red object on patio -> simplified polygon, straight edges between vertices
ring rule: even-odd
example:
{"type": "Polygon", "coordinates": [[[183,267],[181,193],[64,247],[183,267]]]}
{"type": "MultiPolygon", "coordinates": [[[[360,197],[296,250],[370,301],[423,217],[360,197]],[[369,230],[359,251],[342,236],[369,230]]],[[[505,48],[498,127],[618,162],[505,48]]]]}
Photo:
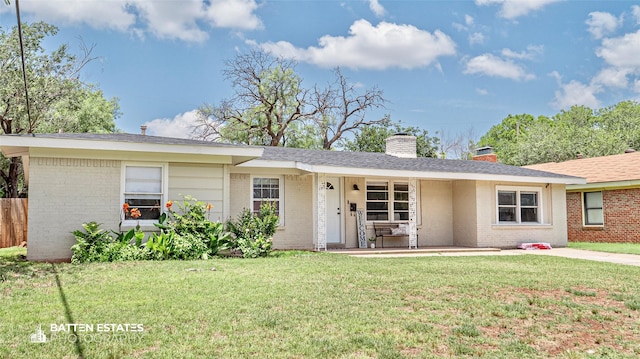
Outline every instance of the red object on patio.
{"type": "Polygon", "coordinates": [[[539,242],[535,242],[531,243],[522,243],[517,246],[517,248],[527,250],[547,250],[552,249],[551,245],[549,243],[539,242]]]}

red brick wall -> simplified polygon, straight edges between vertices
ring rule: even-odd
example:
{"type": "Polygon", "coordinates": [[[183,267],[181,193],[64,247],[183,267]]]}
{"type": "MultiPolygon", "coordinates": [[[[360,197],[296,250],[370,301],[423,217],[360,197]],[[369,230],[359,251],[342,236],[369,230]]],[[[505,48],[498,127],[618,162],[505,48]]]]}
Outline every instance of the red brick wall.
{"type": "Polygon", "coordinates": [[[582,198],[580,192],[571,192],[567,193],[568,240],[574,242],[578,241],[589,242],[631,242],[640,243],[640,188],[634,189],[626,189],[603,191],[604,217],[604,227],[584,227],[582,215],[582,198]]]}

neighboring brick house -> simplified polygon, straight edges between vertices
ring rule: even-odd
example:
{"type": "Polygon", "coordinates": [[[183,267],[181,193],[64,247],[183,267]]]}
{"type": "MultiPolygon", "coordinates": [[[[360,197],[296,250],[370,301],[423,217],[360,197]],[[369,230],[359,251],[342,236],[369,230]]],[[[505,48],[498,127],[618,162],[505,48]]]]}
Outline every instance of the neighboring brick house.
{"type": "Polygon", "coordinates": [[[568,241],[605,242],[629,242],[640,243],[640,153],[631,150],[623,154],[590,158],[583,158],[557,163],[549,163],[526,166],[527,168],[586,178],[587,184],[567,186],[567,203],[568,241]]]}

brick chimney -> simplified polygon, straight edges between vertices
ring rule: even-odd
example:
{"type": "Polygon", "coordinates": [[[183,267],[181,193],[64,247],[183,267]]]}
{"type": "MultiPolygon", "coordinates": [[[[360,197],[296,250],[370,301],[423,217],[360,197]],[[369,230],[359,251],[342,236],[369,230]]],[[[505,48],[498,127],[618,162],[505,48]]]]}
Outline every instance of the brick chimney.
{"type": "Polygon", "coordinates": [[[498,155],[493,152],[493,148],[489,146],[487,146],[476,149],[476,153],[472,158],[472,160],[479,161],[483,161],[497,163],[497,156],[498,155]]]}
{"type": "Polygon", "coordinates": [[[385,154],[400,158],[417,158],[417,149],[416,138],[415,136],[411,136],[405,133],[398,133],[386,139],[386,149],[385,154]]]}

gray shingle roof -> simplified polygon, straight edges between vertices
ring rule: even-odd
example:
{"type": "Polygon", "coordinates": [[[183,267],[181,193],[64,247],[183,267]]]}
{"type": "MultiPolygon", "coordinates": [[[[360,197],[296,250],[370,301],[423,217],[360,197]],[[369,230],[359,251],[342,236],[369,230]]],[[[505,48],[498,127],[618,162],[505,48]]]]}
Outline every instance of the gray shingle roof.
{"type": "Polygon", "coordinates": [[[170,145],[183,145],[196,146],[219,147],[250,148],[261,148],[253,146],[238,145],[207,141],[180,138],[176,138],[124,133],[55,133],[51,134],[34,134],[4,135],[7,136],[14,136],[31,137],[48,138],[71,139],[83,140],[137,143],[163,144],[170,145]]]}
{"type": "Polygon", "coordinates": [[[390,170],[450,173],[473,173],[493,175],[558,178],[575,178],[575,177],[496,163],[480,161],[428,158],[417,158],[413,159],[399,158],[382,153],[349,152],[335,151],[312,150],[276,147],[266,147],[261,160],[282,161],[295,161],[311,165],[390,170]]]}
{"type": "MultiPolygon", "coordinates": [[[[381,153],[352,152],[317,150],[276,147],[264,147],[264,152],[260,160],[279,161],[293,161],[309,165],[351,168],[425,172],[438,173],[460,173],[546,178],[559,178],[570,179],[576,177],[490,162],[429,158],[419,158],[413,159],[399,158],[381,153]]],[[[253,146],[237,145],[198,140],[123,133],[108,133],[104,134],[88,133],[56,133],[52,134],[37,134],[7,135],[3,136],[15,136],[103,141],[139,143],[217,147],[249,148],[256,149],[261,147],[253,146]]]]}

